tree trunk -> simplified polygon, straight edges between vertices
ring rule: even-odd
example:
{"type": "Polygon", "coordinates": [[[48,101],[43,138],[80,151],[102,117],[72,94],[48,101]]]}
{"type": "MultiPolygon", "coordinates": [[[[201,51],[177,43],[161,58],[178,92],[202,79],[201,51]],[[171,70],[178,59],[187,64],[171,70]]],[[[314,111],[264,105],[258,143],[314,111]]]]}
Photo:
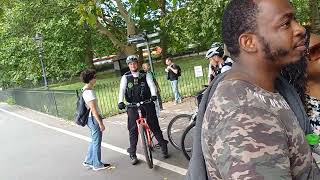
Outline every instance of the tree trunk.
{"type": "Polygon", "coordinates": [[[126,45],[122,46],[121,50],[127,55],[132,55],[136,53],[136,49],[135,45],[126,45]]]}
{"type": "MultiPolygon", "coordinates": [[[[113,44],[119,48],[119,54],[123,54],[124,53],[127,55],[131,55],[136,53],[136,49],[134,45],[127,45],[126,41],[125,44],[118,39],[117,39],[111,31],[104,27],[98,22],[97,21],[98,27],[98,28],[102,34],[106,35],[113,43],[113,44]]],[[[135,23],[129,14],[121,1],[122,0],[115,0],[118,7],[118,9],[122,17],[126,23],[127,27],[127,36],[137,34],[137,30],[135,24],[135,23]]]]}
{"type": "Polygon", "coordinates": [[[124,19],[126,23],[127,27],[127,35],[133,35],[137,33],[137,32],[134,20],[132,19],[121,1],[122,0],[115,0],[118,7],[118,9],[121,15],[124,19]]]}
{"type": "Polygon", "coordinates": [[[84,25],[85,31],[85,45],[84,56],[84,60],[88,68],[94,68],[93,61],[94,53],[93,55],[92,45],[91,32],[90,27],[86,24],[84,25]]]}
{"type": "MultiPolygon", "coordinates": [[[[161,59],[164,64],[165,64],[165,60],[167,57],[167,34],[165,28],[166,30],[166,27],[162,27],[160,24],[160,28],[162,32],[161,35],[160,39],[161,38],[160,46],[162,50],[161,53],[161,59]]],[[[160,19],[164,19],[166,15],[166,0],[159,0],[158,3],[160,10],[160,19]]]]}
{"type": "Polygon", "coordinates": [[[309,2],[311,13],[311,27],[312,31],[316,33],[320,33],[320,14],[319,5],[320,5],[318,1],[316,0],[309,0],[309,2]]]}

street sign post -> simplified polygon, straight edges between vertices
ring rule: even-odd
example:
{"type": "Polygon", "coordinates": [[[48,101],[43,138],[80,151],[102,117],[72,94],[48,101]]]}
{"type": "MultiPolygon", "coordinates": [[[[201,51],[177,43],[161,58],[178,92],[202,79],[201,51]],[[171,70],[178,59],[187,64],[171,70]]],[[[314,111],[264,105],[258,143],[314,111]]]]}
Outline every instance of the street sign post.
{"type": "Polygon", "coordinates": [[[160,43],[160,39],[155,39],[157,40],[154,40],[147,42],[140,43],[136,45],[137,48],[147,46],[149,44],[150,45],[160,43]]]}
{"type": "Polygon", "coordinates": [[[155,32],[157,33],[148,34],[147,37],[148,38],[150,39],[151,38],[159,36],[159,32],[155,32]]]}
{"type": "Polygon", "coordinates": [[[151,33],[152,34],[147,34],[145,30],[143,33],[135,35],[129,35],[127,39],[128,43],[132,44],[136,44],[137,49],[138,48],[146,46],[148,53],[148,58],[150,66],[152,72],[154,72],[151,55],[150,49],[150,45],[160,43],[160,39],[159,38],[157,39],[151,40],[151,38],[154,38],[159,36],[159,32],[151,33]]]}

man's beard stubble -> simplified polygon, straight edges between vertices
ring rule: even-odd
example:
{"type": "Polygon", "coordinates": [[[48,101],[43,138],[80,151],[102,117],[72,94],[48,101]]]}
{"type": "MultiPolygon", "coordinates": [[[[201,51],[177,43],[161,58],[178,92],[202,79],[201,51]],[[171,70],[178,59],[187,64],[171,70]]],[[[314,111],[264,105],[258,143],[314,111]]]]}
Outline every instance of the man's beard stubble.
{"type": "Polygon", "coordinates": [[[267,42],[264,37],[260,36],[260,39],[262,43],[263,49],[264,55],[265,53],[265,58],[271,60],[273,62],[277,61],[278,60],[282,60],[280,59],[288,55],[289,53],[289,51],[285,49],[281,48],[276,49],[272,51],[271,48],[270,43],[267,42]]]}

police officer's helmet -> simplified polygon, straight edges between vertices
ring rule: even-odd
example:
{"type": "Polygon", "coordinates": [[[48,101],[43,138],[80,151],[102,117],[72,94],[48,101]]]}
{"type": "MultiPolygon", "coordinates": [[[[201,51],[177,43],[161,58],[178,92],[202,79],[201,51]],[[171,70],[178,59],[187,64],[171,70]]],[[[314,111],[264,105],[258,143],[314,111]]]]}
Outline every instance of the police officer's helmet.
{"type": "Polygon", "coordinates": [[[127,65],[128,64],[132,62],[138,62],[138,57],[135,55],[131,55],[127,57],[126,60],[127,65]]]}
{"type": "Polygon", "coordinates": [[[208,59],[212,57],[217,55],[218,56],[222,58],[224,53],[224,51],[223,44],[218,42],[216,42],[212,44],[210,49],[207,51],[206,55],[206,59],[208,59]]]}

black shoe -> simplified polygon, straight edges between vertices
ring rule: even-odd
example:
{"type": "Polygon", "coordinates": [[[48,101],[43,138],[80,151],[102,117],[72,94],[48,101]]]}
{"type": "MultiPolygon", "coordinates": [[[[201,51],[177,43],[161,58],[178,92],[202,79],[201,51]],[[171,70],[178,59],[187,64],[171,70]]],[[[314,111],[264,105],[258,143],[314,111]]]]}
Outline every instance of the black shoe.
{"type": "Polygon", "coordinates": [[[135,155],[130,155],[131,163],[132,165],[136,165],[138,162],[137,156],[135,155]]]}
{"type": "Polygon", "coordinates": [[[169,157],[168,152],[167,144],[161,146],[162,154],[162,158],[167,159],[169,157]]]}

